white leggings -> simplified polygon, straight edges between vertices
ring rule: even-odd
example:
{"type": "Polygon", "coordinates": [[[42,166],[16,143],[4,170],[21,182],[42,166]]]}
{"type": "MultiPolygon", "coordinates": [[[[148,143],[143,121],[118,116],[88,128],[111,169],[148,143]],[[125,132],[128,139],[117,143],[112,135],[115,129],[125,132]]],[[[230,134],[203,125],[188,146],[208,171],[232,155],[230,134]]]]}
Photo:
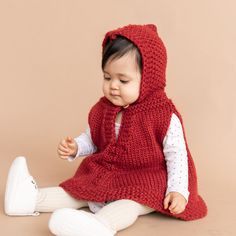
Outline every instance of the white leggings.
{"type": "MultiPolygon", "coordinates": [[[[114,201],[104,206],[102,209],[95,213],[99,218],[104,220],[113,229],[117,231],[124,229],[133,224],[140,215],[144,215],[156,211],[153,209],[148,207],[131,200],[120,200],[114,201]]],[[[37,197],[36,211],[41,212],[52,212],[58,209],[63,208],[70,208],[77,209],[85,207],[88,207],[88,203],[85,201],[81,201],[76,199],[72,197],[67,193],[60,187],[51,187],[49,188],[43,188],[39,189],[38,199],[37,197]]]]}

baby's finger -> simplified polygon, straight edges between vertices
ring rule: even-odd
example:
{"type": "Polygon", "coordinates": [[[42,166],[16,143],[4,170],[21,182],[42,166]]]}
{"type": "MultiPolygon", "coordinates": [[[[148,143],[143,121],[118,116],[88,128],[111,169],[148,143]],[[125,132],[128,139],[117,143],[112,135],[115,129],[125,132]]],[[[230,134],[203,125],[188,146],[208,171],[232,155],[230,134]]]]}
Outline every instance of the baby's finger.
{"type": "Polygon", "coordinates": [[[68,143],[72,143],[73,141],[73,139],[72,138],[68,136],[66,139],[66,140],[68,143]]]}
{"type": "Polygon", "coordinates": [[[69,156],[69,153],[58,150],[58,154],[61,156],[69,156]]]}
{"type": "Polygon", "coordinates": [[[67,142],[65,141],[67,140],[62,140],[60,144],[65,148],[69,147],[68,146],[67,142]]]}
{"type": "Polygon", "coordinates": [[[182,213],[183,210],[177,210],[173,213],[171,214],[178,214],[182,213]]]}
{"type": "Polygon", "coordinates": [[[174,199],[171,203],[171,204],[169,208],[170,211],[174,211],[173,210],[177,205],[178,202],[174,199]]]}
{"type": "Polygon", "coordinates": [[[65,146],[59,145],[58,150],[62,151],[60,152],[68,153],[69,152],[68,148],[63,147],[65,146]]]}
{"type": "Polygon", "coordinates": [[[169,195],[165,197],[164,202],[164,209],[167,209],[169,205],[170,199],[170,195],[169,195]]]}
{"type": "Polygon", "coordinates": [[[173,214],[177,214],[177,213],[180,209],[178,205],[176,206],[172,209],[169,211],[173,214]]]}
{"type": "Polygon", "coordinates": [[[178,206],[174,208],[173,213],[175,214],[179,214],[183,212],[185,208],[186,207],[180,206],[178,206]]]}
{"type": "Polygon", "coordinates": [[[68,143],[68,148],[72,149],[73,151],[75,148],[75,143],[68,143]]]}
{"type": "Polygon", "coordinates": [[[60,155],[60,158],[62,159],[66,159],[70,156],[66,155],[60,155]]]}

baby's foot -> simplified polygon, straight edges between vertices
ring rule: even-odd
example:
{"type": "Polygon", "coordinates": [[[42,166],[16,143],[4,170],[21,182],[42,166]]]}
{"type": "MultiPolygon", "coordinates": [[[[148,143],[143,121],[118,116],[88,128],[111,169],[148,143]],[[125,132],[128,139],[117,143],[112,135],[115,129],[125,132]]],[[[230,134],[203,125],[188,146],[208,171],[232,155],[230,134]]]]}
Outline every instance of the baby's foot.
{"type": "Polygon", "coordinates": [[[8,176],[6,187],[5,198],[5,213],[8,215],[38,215],[39,213],[35,211],[36,202],[38,191],[37,186],[33,178],[29,173],[27,166],[25,157],[17,157],[13,162],[11,166],[9,171],[8,176]]]}
{"type": "Polygon", "coordinates": [[[72,236],[107,236],[114,236],[116,232],[98,220],[94,214],[82,210],[78,210],[66,208],[61,208],[63,209],[56,210],[52,215],[49,222],[49,228],[51,232],[55,235],[72,236]]]}

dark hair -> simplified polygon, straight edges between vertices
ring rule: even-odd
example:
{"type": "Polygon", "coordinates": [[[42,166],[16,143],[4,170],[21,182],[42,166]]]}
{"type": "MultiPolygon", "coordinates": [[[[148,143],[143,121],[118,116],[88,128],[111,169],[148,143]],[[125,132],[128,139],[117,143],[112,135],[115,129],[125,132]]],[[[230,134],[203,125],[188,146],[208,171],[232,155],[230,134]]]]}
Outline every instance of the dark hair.
{"type": "Polygon", "coordinates": [[[112,61],[113,59],[117,59],[130,52],[134,51],[135,53],[137,65],[138,65],[140,72],[142,71],[142,58],[138,48],[129,40],[126,38],[122,36],[117,36],[114,40],[110,40],[108,39],[105,46],[103,50],[102,61],[102,68],[103,70],[106,64],[109,59],[112,61]]]}

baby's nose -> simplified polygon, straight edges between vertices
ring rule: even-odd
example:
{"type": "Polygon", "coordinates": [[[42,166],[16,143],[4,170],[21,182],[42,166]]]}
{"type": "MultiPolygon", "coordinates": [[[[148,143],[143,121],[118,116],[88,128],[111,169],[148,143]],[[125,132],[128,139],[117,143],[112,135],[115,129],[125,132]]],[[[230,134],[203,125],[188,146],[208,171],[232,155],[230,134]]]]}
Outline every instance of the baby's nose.
{"type": "Polygon", "coordinates": [[[111,80],[110,88],[113,89],[118,89],[119,88],[118,83],[117,81],[113,80],[112,82],[111,80]]]}

